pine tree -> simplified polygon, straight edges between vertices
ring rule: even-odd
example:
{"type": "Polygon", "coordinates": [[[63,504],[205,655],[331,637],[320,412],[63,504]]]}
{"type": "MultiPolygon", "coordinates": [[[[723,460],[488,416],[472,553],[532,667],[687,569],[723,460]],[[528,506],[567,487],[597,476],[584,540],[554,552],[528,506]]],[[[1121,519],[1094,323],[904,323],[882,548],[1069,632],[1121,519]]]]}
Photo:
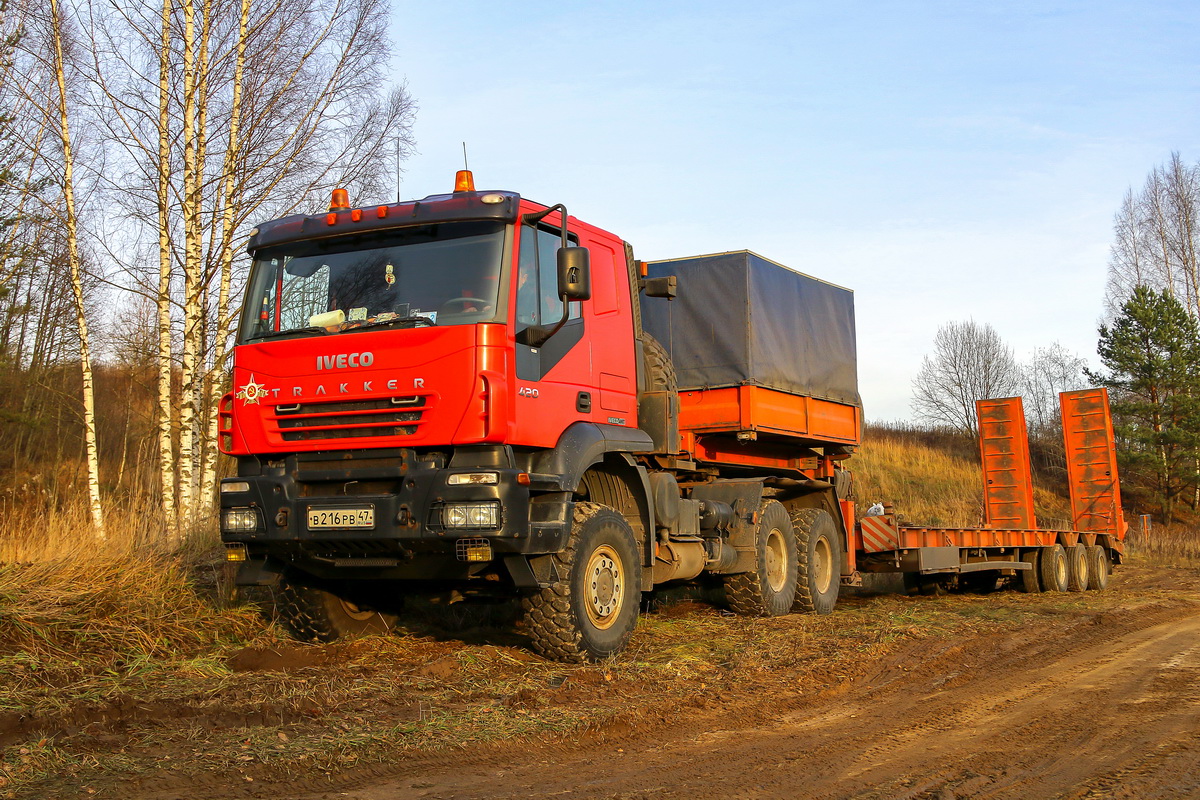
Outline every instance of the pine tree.
{"type": "Polygon", "coordinates": [[[1123,474],[1150,489],[1164,516],[1170,519],[1177,498],[1198,486],[1200,455],[1200,328],[1181,303],[1166,290],[1158,291],[1139,284],[1123,304],[1111,325],[1100,325],[1098,353],[1109,374],[1090,374],[1091,378],[1113,391],[1112,409],[1123,474]]]}

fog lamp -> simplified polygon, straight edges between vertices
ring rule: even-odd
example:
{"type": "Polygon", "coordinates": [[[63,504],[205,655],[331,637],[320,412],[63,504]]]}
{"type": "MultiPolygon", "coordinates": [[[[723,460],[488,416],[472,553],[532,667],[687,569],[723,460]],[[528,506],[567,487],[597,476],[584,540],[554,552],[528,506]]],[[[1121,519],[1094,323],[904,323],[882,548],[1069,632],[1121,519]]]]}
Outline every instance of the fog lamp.
{"type": "Polygon", "coordinates": [[[499,503],[492,501],[470,503],[447,503],[443,511],[443,525],[449,529],[473,529],[478,530],[499,528],[499,503]]]}
{"type": "Polygon", "coordinates": [[[258,528],[258,515],[256,510],[251,508],[244,508],[240,509],[226,509],[222,511],[221,522],[221,528],[223,532],[238,533],[255,532],[258,528]]]}

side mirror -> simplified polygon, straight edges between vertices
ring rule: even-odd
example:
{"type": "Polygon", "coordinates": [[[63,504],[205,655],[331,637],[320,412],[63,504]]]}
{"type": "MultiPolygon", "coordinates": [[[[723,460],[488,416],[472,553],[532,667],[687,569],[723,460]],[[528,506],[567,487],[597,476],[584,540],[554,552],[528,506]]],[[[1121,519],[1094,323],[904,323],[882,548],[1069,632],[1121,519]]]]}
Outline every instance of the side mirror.
{"type": "Polygon", "coordinates": [[[669,300],[674,300],[677,296],[677,276],[672,275],[663,277],[642,279],[640,282],[640,288],[647,297],[658,298],[665,298],[669,300]]]}
{"type": "Polygon", "coordinates": [[[571,246],[559,248],[557,252],[557,274],[559,295],[569,301],[590,299],[590,253],[586,247],[571,246]]]}

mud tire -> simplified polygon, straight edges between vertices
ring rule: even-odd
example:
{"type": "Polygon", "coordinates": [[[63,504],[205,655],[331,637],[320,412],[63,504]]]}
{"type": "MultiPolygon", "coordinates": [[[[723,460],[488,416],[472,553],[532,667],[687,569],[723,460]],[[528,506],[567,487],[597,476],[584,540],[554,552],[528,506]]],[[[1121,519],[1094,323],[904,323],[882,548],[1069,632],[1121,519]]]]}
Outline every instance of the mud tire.
{"type": "Polygon", "coordinates": [[[571,533],[566,548],[552,556],[557,574],[565,577],[549,587],[523,598],[524,617],[535,651],[548,658],[567,663],[597,661],[618,653],[625,647],[636,625],[640,601],[641,562],[632,528],[624,517],[610,507],[581,501],[575,507],[571,533]],[[599,580],[589,586],[589,572],[599,580]]]}
{"type": "Polygon", "coordinates": [[[649,334],[644,333],[641,338],[646,369],[647,389],[651,391],[678,392],[678,387],[677,377],[672,360],[663,345],[649,334]]]}
{"type": "Polygon", "coordinates": [[[837,528],[833,519],[826,510],[811,508],[799,508],[792,511],[790,517],[796,542],[798,564],[797,587],[791,611],[801,613],[829,614],[833,611],[838,599],[841,574],[841,549],[838,541],[837,528]]]}
{"type": "Polygon", "coordinates": [[[1087,589],[1089,577],[1087,546],[1080,541],[1075,546],[1066,549],[1068,567],[1067,588],[1069,592],[1081,592],[1087,589]]]}
{"type": "Polygon", "coordinates": [[[1106,549],[1100,545],[1092,545],[1087,547],[1087,564],[1088,568],[1087,589],[1101,591],[1107,588],[1111,572],[1110,558],[1106,549]]]}
{"type": "Polygon", "coordinates": [[[798,569],[797,538],[790,518],[785,507],[776,500],[767,500],[760,505],[759,522],[755,531],[755,568],[749,572],[732,575],[725,578],[726,597],[731,610],[743,616],[781,616],[790,612],[797,593],[798,569]]]}
{"type": "Polygon", "coordinates": [[[290,581],[282,577],[274,595],[274,602],[278,620],[295,639],[306,642],[329,643],[341,638],[389,633],[395,626],[398,617],[347,600],[327,590],[290,581]]]}
{"type": "Polygon", "coordinates": [[[1052,592],[1067,592],[1068,578],[1068,571],[1066,550],[1059,543],[1049,547],[1040,548],[1039,565],[1039,580],[1043,591],[1052,592]]]}
{"type": "Polygon", "coordinates": [[[1018,579],[1018,585],[1021,591],[1028,593],[1038,593],[1043,591],[1039,574],[1040,558],[1040,551],[1036,549],[1028,549],[1021,554],[1020,560],[1032,565],[1030,569],[1020,571],[1018,579]]]}

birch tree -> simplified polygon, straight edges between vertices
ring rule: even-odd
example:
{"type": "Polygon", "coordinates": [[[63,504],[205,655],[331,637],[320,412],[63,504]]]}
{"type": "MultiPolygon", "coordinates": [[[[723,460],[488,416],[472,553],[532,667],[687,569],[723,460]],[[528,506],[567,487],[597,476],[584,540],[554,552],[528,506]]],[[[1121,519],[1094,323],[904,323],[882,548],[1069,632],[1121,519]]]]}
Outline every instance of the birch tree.
{"type": "Polygon", "coordinates": [[[934,354],[924,357],[921,367],[913,383],[913,409],[917,417],[936,424],[949,426],[972,436],[977,435],[975,400],[1012,396],[1020,386],[1020,371],[1011,349],[1005,344],[992,326],[969,321],[947,323],[939,328],[934,339],[934,354]]]}
{"type": "Polygon", "coordinates": [[[44,186],[54,186],[53,194],[40,193],[33,195],[39,202],[38,213],[61,227],[76,330],[81,382],[80,402],[84,444],[88,505],[95,538],[104,540],[104,518],[100,492],[99,455],[96,429],[92,355],[88,326],[85,275],[79,244],[81,226],[75,155],[76,141],[69,108],[78,106],[73,93],[75,66],[71,51],[76,38],[71,18],[56,0],[51,0],[48,9],[31,3],[16,10],[22,33],[6,72],[5,93],[19,104],[26,134],[35,134],[25,140],[25,162],[45,176],[44,186]]]}
{"type": "Polygon", "coordinates": [[[138,260],[108,249],[128,275],[133,288],[157,299],[159,334],[159,453],[165,513],[185,528],[211,506],[217,472],[216,404],[226,384],[230,333],[237,310],[231,305],[240,283],[236,258],[254,221],[317,205],[334,185],[345,185],[364,193],[383,184],[399,140],[407,153],[414,107],[403,87],[384,93],[387,5],[379,0],[355,3],[339,0],[316,7],[296,0],[167,0],[155,7],[157,39],[128,39],[128,32],[148,30],[149,10],[135,3],[120,6],[119,18],[107,19],[98,5],[91,12],[97,36],[96,70],[110,132],[122,151],[127,170],[108,189],[124,196],[130,219],[158,241],[158,269],[153,283],[138,260]],[[158,64],[153,88],[137,64],[152,46],[158,64]],[[140,189],[152,175],[155,188],[152,198],[140,189]],[[180,380],[180,395],[171,393],[173,376],[180,380]]]}
{"type": "Polygon", "coordinates": [[[1128,190],[1114,219],[1114,242],[1111,246],[1105,300],[1106,310],[1111,317],[1117,315],[1136,287],[1143,286],[1164,290],[1177,299],[1192,316],[1200,318],[1200,200],[1200,165],[1188,165],[1176,151],[1166,163],[1152,168],[1140,192],[1128,190]]]}

